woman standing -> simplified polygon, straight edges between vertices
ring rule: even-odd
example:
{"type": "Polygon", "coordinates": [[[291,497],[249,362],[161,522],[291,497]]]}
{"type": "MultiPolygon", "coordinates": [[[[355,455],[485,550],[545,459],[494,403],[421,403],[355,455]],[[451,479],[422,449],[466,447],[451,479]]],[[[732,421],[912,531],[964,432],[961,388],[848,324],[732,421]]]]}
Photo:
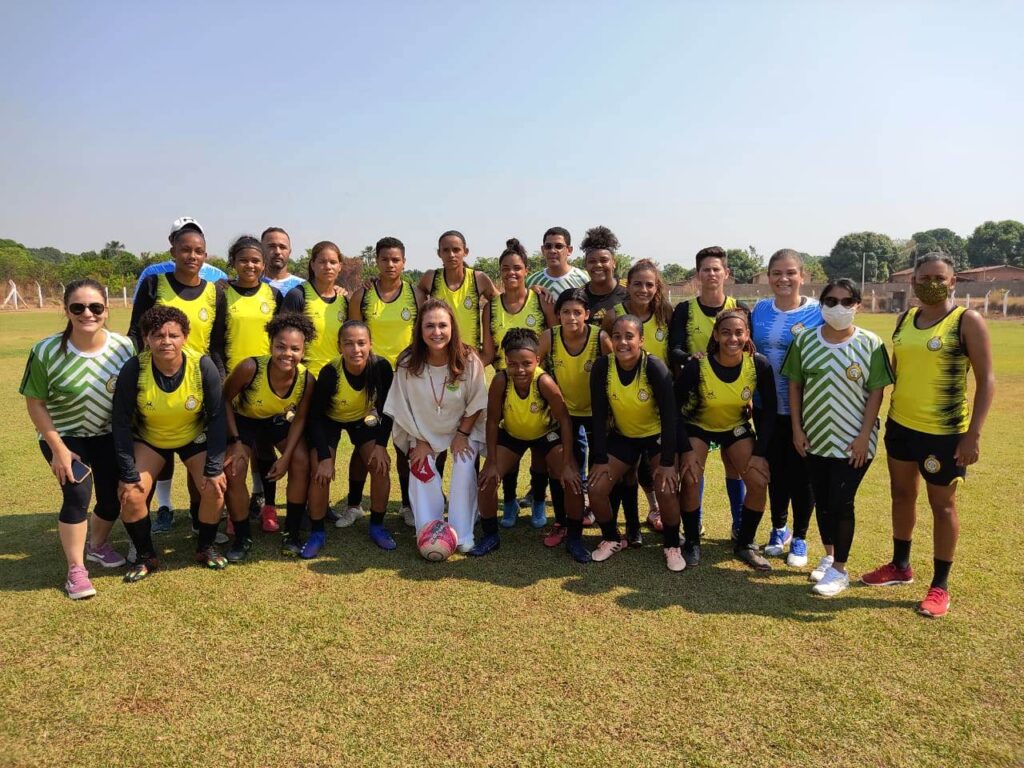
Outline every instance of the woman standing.
{"type": "Polygon", "coordinates": [[[620,283],[616,273],[616,262],[615,255],[620,244],[618,239],[611,230],[603,226],[588,229],[581,245],[585,258],[585,268],[591,280],[583,287],[587,297],[590,323],[602,326],[606,315],[616,306],[628,300],[629,296],[626,290],[620,283]]]}
{"type": "Polygon", "coordinates": [[[926,617],[945,616],[950,604],[948,580],[960,531],[955,497],[958,485],[966,478],[966,468],[979,460],[981,432],[996,388],[989,339],[983,318],[976,312],[956,306],[951,294],[957,278],[951,257],[939,252],[923,255],[914,266],[913,289],[921,305],[902,314],[893,335],[893,364],[895,380],[885,434],[892,499],[893,561],[861,577],[864,584],[879,586],[912,583],[910,552],[920,477],[924,478],[934,523],[934,574],[929,591],[917,610],[926,617]],[[967,373],[973,368],[976,387],[972,409],[968,407],[967,373]]]}
{"type": "MultiPolygon", "coordinates": [[[[772,529],[764,551],[767,556],[781,556],[787,544],[791,547],[786,561],[790,566],[801,567],[807,564],[807,531],[814,507],[814,499],[806,466],[801,454],[795,448],[791,426],[788,381],[781,371],[782,363],[792,341],[805,331],[817,328],[823,323],[819,304],[815,299],[801,296],[799,292],[804,280],[803,261],[799,253],[791,249],[782,249],[771,255],[767,266],[768,278],[774,297],[760,300],[751,313],[751,333],[756,349],[766,357],[771,364],[775,378],[777,413],[767,455],[771,477],[769,495],[772,529]],[[788,508],[791,502],[793,510],[793,529],[787,527],[788,508]]],[[[754,396],[755,418],[761,406],[760,399],[754,396]]]]}
{"type": "Polygon", "coordinates": [[[842,278],[828,282],[821,295],[823,326],[795,337],[781,368],[788,381],[794,449],[804,458],[813,484],[819,530],[826,552],[810,576],[817,594],[833,596],[848,588],[849,580],[846,567],[854,535],[854,500],[859,486],[874,457],[877,445],[878,415],[885,387],[894,381],[884,345],[876,335],[852,324],[861,302],[861,292],[851,280],[842,278]]]}
{"type": "Polygon", "coordinates": [[[115,384],[112,426],[120,478],[119,493],[122,518],[138,554],[136,563],[124,578],[131,583],[143,579],[158,566],[152,542],[148,503],[154,480],[176,454],[188,470],[200,495],[196,561],[207,568],[222,569],[228,562],[214,547],[226,486],[223,464],[226,441],[226,432],[220,373],[209,357],[185,348],[190,328],[188,317],[177,307],[155,305],[142,316],[139,324],[148,348],[126,362],[115,384]]]}
{"type": "Polygon", "coordinates": [[[444,519],[445,499],[436,464],[437,454],[450,449],[454,458],[448,499],[449,521],[457,534],[459,551],[468,553],[474,546],[473,528],[477,514],[477,474],[474,461],[485,445],[484,414],[487,404],[487,391],[483,366],[475,351],[462,342],[452,309],[443,301],[428,299],[421,308],[414,328],[412,344],[399,358],[394,381],[383,411],[394,419],[393,436],[396,446],[408,455],[411,467],[410,492],[417,531],[432,520],[444,519]]]}
{"type": "Polygon", "coordinates": [[[130,339],[106,330],[107,307],[104,287],[92,279],[82,279],[68,283],[62,299],[68,323],[62,333],[41,340],[32,347],[19,391],[26,399],[27,409],[38,434],[40,449],[61,486],[63,501],[58,518],[58,532],[68,567],[65,591],[72,600],[96,595],[83,561],[88,560],[107,568],[121,567],[126,562],[107,541],[120,507],[117,498],[117,472],[111,428],[113,389],[120,369],[135,353],[130,339]],[[90,544],[86,546],[88,509],[94,487],[96,498],[90,544]]]}

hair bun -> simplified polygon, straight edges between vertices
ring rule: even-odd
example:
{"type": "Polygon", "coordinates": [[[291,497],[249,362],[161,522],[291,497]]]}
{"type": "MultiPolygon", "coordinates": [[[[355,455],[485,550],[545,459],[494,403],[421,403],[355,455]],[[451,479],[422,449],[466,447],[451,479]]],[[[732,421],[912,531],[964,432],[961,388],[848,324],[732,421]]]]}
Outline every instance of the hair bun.
{"type": "Polygon", "coordinates": [[[509,249],[518,250],[521,246],[520,242],[517,238],[513,237],[506,240],[506,248],[509,249]]]}

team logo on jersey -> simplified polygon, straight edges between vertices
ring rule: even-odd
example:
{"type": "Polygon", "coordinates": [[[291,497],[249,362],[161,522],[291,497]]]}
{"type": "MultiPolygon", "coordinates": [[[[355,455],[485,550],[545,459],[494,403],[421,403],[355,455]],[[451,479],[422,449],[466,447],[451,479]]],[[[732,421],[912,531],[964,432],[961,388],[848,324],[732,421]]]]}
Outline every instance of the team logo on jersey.
{"type": "Polygon", "coordinates": [[[529,408],[530,412],[535,414],[540,412],[540,408],[539,404],[535,402],[531,402],[529,408]]]}
{"type": "Polygon", "coordinates": [[[941,337],[937,336],[933,336],[927,343],[927,349],[934,352],[939,350],[942,348],[943,344],[941,337]]]}
{"type": "Polygon", "coordinates": [[[655,337],[657,341],[661,342],[665,340],[667,335],[665,330],[661,328],[658,328],[655,333],[655,337]]]}
{"type": "Polygon", "coordinates": [[[745,386],[741,392],[741,399],[745,401],[750,400],[752,394],[750,386],[745,386]]]}
{"type": "Polygon", "coordinates": [[[532,315],[529,315],[526,320],[527,326],[531,327],[536,326],[537,322],[536,318],[532,315]]]}
{"type": "Polygon", "coordinates": [[[407,308],[403,308],[401,312],[401,318],[405,321],[411,320],[412,316],[411,311],[407,308]]]}
{"type": "MultiPolygon", "coordinates": [[[[593,361],[589,360],[584,363],[584,371],[588,373],[592,371],[593,365],[593,361]]],[[[562,364],[560,360],[558,364],[562,364]]]]}
{"type": "Polygon", "coordinates": [[[110,377],[107,381],[105,385],[106,391],[111,394],[114,393],[116,387],[117,377],[116,375],[110,377]]]}
{"type": "Polygon", "coordinates": [[[185,402],[184,406],[186,410],[190,411],[194,411],[198,408],[199,402],[197,398],[193,395],[189,395],[185,402]]]}
{"type": "Polygon", "coordinates": [[[285,422],[289,423],[293,422],[296,416],[296,405],[292,405],[284,412],[283,417],[285,422]]]}
{"type": "Polygon", "coordinates": [[[205,432],[198,435],[193,442],[193,444],[204,444],[207,440],[207,436],[205,432]]]}
{"type": "Polygon", "coordinates": [[[198,315],[198,319],[203,322],[209,321],[209,314],[208,310],[204,307],[199,309],[198,315]]]}
{"type": "Polygon", "coordinates": [[[797,336],[805,330],[805,325],[798,322],[792,326],[791,331],[792,335],[797,336]]]}
{"type": "Polygon", "coordinates": [[[848,379],[855,382],[860,380],[863,376],[863,372],[861,367],[858,363],[854,363],[846,368],[846,375],[848,379]]]}
{"type": "Polygon", "coordinates": [[[741,437],[745,435],[747,431],[747,428],[744,424],[739,426],[735,427],[733,431],[733,435],[737,437],[741,437]]]}
{"type": "Polygon", "coordinates": [[[270,314],[271,310],[270,306],[266,301],[260,303],[260,309],[261,313],[266,314],[270,314]]]}
{"type": "Polygon", "coordinates": [[[446,385],[446,389],[451,392],[457,392],[460,386],[458,382],[451,382],[446,385]]]}
{"type": "Polygon", "coordinates": [[[650,393],[645,389],[640,389],[638,392],[637,397],[639,401],[644,402],[648,401],[650,398],[650,393]]]}
{"type": "Polygon", "coordinates": [[[930,455],[923,461],[923,466],[926,472],[933,474],[938,473],[941,469],[941,463],[934,455],[930,455]]]}
{"type": "Polygon", "coordinates": [[[466,297],[463,302],[463,306],[467,309],[473,309],[473,302],[471,297],[466,297]]]}
{"type": "Polygon", "coordinates": [[[337,314],[337,318],[338,322],[343,323],[345,322],[345,310],[343,309],[339,310],[337,314]]]}

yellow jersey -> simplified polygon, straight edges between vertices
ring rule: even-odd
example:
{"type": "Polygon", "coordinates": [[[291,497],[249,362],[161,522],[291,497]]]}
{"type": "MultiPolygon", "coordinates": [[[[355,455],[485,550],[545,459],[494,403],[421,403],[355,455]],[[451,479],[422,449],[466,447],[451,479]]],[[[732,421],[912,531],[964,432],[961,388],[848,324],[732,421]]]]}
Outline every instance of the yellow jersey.
{"type": "Polygon", "coordinates": [[[265,329],[266,322],[273,316],[276,306],[276,301],[273,290],[267,283],[260,283],[253,295],[245,296],[229,283],[225,288],[225,301],[227,309],[225,328],[225,364],[228,375],[243,359],[270,354],[270,341],[265,329]]]}
{"type": "Polygon", "coordinates": [[[539,439],[553,430],[556,424],[551,414],[549,405],[539,389],[539,381],[545,373],[539,366],[535,369],[528,393],[525,397],[519,395],[510,376],[507,376],[505,395],[500,426],[511,436],[518,439],[528,441],[539,439]]]}
{"type": "MultiPolygon", "coordinates": [[[[643,347],[647,353],[660,359],[668,365],[668,326],[660,323],[657,318],[656,314],[652,312],[647,320],[643,320],[643,347]]],[[[623,302],[616,307],[616,316],[620,317],[631,313],[623,302]]]]}
{"type": "MultiPolygon", "coordinates": [[[[689,300],[689,305],[687,313],[686,337],[688,346],[687,353],[691,355],[698,353],[706,353],[708,349],[708,344],[711,339],[715,318],[705,315],[698,302],[698,297],[693,297],[689,300]]],[[[732,297],[727,297],[721,311],[737,308],[737,301],[732,297]]]]}
{"type": "Polygon", "coordinates": [[[722,381],[714,371],[709,354],[698,360],[699,381],[695,390],[690,395],[682,410],[683,421],[710,432],[732,431],[747,423],[757,382],[757,372],[753,355],[745,353],[742,359],[740,371],[735,381],[729,383],[722,381]]]}
{"type": "Polygon", "coordinates": [[[399,294],[390,301],[383,301],[378,290],[379,282],[375,279],[371,288],[364,291],[360,307],[363,318],[369,329],[374,353],[386,359],[394,370],[399,354],[411,344],[413,328],[417,318],[417,307],[414,287],[403,280],[399,294]]]}
{"type": "Polygon", "coordinates": [[[157,275],[155,305],[172,306],[182,311],[189,320],[190,329],[185,346],[200,355],[209,354],[211,334],[216,312],[216,285],[208,281],[201,281],[204,285],[201,294],[195,299],[189,300],[181,298],[173,289],[166,274],[157,275]]]}
{"type": "Polygon", "coordinates": [[[587,339],[582,350],[574,356],[566,347],[562,335],[562,326],[552,328],[551,364],[553,376],[563,395],[570,416],[584,417],[592,415],[592,401],[590,385],[590,375],[594,364],[601,354],[600,341],[600,331],[598,327],[586,324],[587,339]]]}
{"type": "Polygon", "coordinates": [[[156,448],[165,449],[177,449],[196,441],[205,431],[204,397],[200,364],[201,355],[185,347],[183,353],[185,370],[180,385],[172,392],[166,392],[159,387],[153,372],[152,353],[148,348],[139,354],[139,376],[136,400],[135,437],[156,448]]]}
{"type": "Polygon", "coordinates": [[[298,364],[295,378],[284,396],[279,396],[273,389],[270,382],[270,355],[254,357],[256,371],[250,383],[240,391],[231,404],[236,414],[253,419],[281,419],[289,423],[293,421],[304,394],[306,382],[306,366],[298,364]]]}
{"type": "Polygon", "coordinates": [[[493,365],[496,371],[504,370],[505,366],[504,352],[501,348],[501,342],[507,332],[514,328],[526,328],[532,330],[539,335],[545,328],[545,319],[538,295],[533,290],[528,290],[526,299],[520,310],[514,313],[507,310],[504,305],[504,296],[498,296],[490,305],[491,316],[490,321],[490,328],[495,348],[495,354],[493,365]]]}
{"type": "Polygon", "coordinates": [[[347,319],[347,299],[339,293],[332,302],[324,301],[310,281],[303,284],[305,314],[312,320],[316,333],[315,339],[307,345],[305,361],[308,369],[314,376],[318,375],[321,369],[337,357],[339,353],[338,335],[341,327],[347,319]]]}
{"type": "Polygon", "coordinates": [[[642,352],[638,364],[639,368],[631,384],[625,385],[620,381],[618,361],[614,356],[610,356],[606,384],[611,415],[616,430],[625,437],[640,438],[661,435],[661,418],[646,372],[648,357],[648,352],[642,352]]]}
{"type": "Polygon", "coordinates": [[[480,298],[475,279],[475,270],[466,266],[463,281],[457,289],[453,290],[449,288],[445,280],[443,268],[435,270],[430,293],[431,297],[445,301],[452,309],[462,342],[479,350],[481,341],[480,324],[480,298]]]}
{"type": "Polygon", "coordinates": [[[961,325],[966,308],[954,307],[942,320],[928,328],[919,329],[915,322],[920,310],[915,307],[905,313],[893,334],[893,364],[895,383],[892,391],[889,417],[903,426],[917,431],[938,435],[961,434],[969,427],[969,411],[967,399],[967,376],[971,365],[961,338],[961,325]]]}
{"type": "Polygon", "coordinates": [[[372,408],[366,386],[361,390],[355,390],[348,381],[344,367],[343,358],[338,357],[331,361],[330,365],[336,369],[338,382],[336,390],[326,414],[333,420],[342,423],[361,421],[371,412],[372,408]]]}

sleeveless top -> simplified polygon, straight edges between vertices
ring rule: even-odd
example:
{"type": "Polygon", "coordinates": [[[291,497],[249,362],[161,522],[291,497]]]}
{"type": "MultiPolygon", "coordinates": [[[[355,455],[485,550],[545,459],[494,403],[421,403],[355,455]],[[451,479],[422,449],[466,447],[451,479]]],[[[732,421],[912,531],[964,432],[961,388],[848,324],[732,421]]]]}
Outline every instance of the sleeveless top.
{"type": "Polygon", "coordinates": [[[311,282],[307,282],[302,285],[304,296],[305,314],[312,320],[316,333],[315,339],[307,345],[305,362],[310,372],[315,376],[339,354],[338,335],[341,327],[347,318],[347,299],[338,293],[332,302],[325,301],[319,294],[311,282]]]}
{"type": "Polygon", "coordinates": [[[285,396],[279,396],[273,389],[270,383],[270,355],[264,355],[253,358],[256,365],[256,371],[251,382],[244,387],[232,403],[235,413],[248,418],[260,420],[268,419],[281,420],[291,423],[294,419],[305,390],[306,378],[306,367],[301,364],[297,366],[296,376],[285,396]]]}
{"type": "MultiPolygon", "coordinates": [[[[660,359],[668,365],[668,326],[659,323],[655,313],[651,312],[649,317],[643,321],[643,347],[647,353],[660,359]]],[[[616,315],[620,317],[627,314],[632,314],[623,302],[616,306],[616,315]]]]}
{"type": "Polygon", "coordinates": [[[620,381],[618,361],[614,356],[610,356],[606,383],[610,410],[616,430],[625,437],[640,438],[660,435],[661,431],[661,419],[646,372],[648,353],[643,351],[638,362],[639,370],[630,384],[625,385],[620,381]]]}
{"type": "Polygon", "coordinates": [[[228,375],[243,359],[270,354],[270,340],[265,329],[266,322],[270,320],[274,313],[276,303],[273,291],[268,284],[261,282],[253,296],[244,296],[229,282],[225,288],[225,297],[227,309],[225,328],[225,365],[228,375]]]}
{"type": "Polygon", "coordinates": [[[538,439],[550,432],[557,426],[551,415],[549,406],[539,389],[539,381],[546,373],[538,366],[535,370],[528,394],[524,397],[519,395],[510,376],[507,377],[501,424],[500,425],[510,436],[522,440],[530,441],[538,439]]]}
{"type": "Polygon", "coordinates": [[[153,373],[152,352],[148,349],[139,354],[139,375],[136,401],[135,436],[154,447],[164,449],[177,449],[193,442],[205,432],[204,396],[200,363],[201,356],[186,347],[183,352],[185,370],[180,385],[172,392],[166,392],[160,388],[153,373]]]}
{"type": "Polygon", "coordinates": [[[211,334],[216,310],[216,288],[214,283],[202,279],[203,291],[195,300],[182,299],[173,289],[168,279],[168,274],[157,275],[155,305],[172,306],[182,311],[188,318],[190,329],[185,346],[200,355],[209,354],[211,334]]]}
{"type": "Polygon", "coordinates": [[[435,270],[430,293],[431,297],[445,301],[453,311],[462,341],[475,349],[480,349],[480,298],[475,279],[475,270],[466,267],[462,284],[455,290],[450,289],[445,281],[443,268],[435,270]]]}
{"type": "Polygon", "coordinates": [[[499,296],[490,304],[491,316],[491,332],[495,347],[495,355],[493,366],[496,371],[504,370],[505,366],[504,352],[501,348],[501,342],[508,330],[515,328],[528,328],[539,335],[545,328],[545,318],[541,307],[539,298],[534,291],[529,290],[525,301],[521,309],[515,313],[509,312],[504,306],[504,296],[499,296]]]}
{"type": "MultiPolygon", "coordinates": [[[[693,297],[688,300],[689,304],[687,315],[687,340],[688,346],[687,353],[691,355],[698,353],[706,353],[713,329],[715,318],[705,315],[698,302],[698,297],[693,297]]],[[[721,311],[736,308],[737,304],[735,298],[727,296],[721,311]]]]}
{"type": "Polygon", "coordinates": [[[386,359],[394,370],[399,354],[411,344],[413,328],[417,318],[417,310],[414,288],[403,279],[399,294],[390,301],[383,301],[378,290],[379,282],[375,280],[371,289],[365,291],[360,305],[362,316],[369,329],[374,353],[386,359]]]}
{"type": "Polygon", "coordinates": [[[595,325],[587,324],[587,340],[582,350],[576,356],[569,352],[562,336],[562,326],[557,326],[552,329],[552,339],[551,356],[553,376],[561,391],[570,415],[579,417],[592,416],[592,405],[590,385],[590,374],[595,362],[601,354],[599,341],[600,331],[595,325]]]}
{"type": "Polygon", "coordinates": [[[685,422],[710,432],[732,431],[748,422],[751,400],[756,389],[757,375],[753,355],[744,353],[739,374],[734,382],[724,382],[718,377],[711,363],[711,356],[707,355],[698,361],[699,383],[696,391],[692,393],[683,407],[682,416],[685,422]]]}

